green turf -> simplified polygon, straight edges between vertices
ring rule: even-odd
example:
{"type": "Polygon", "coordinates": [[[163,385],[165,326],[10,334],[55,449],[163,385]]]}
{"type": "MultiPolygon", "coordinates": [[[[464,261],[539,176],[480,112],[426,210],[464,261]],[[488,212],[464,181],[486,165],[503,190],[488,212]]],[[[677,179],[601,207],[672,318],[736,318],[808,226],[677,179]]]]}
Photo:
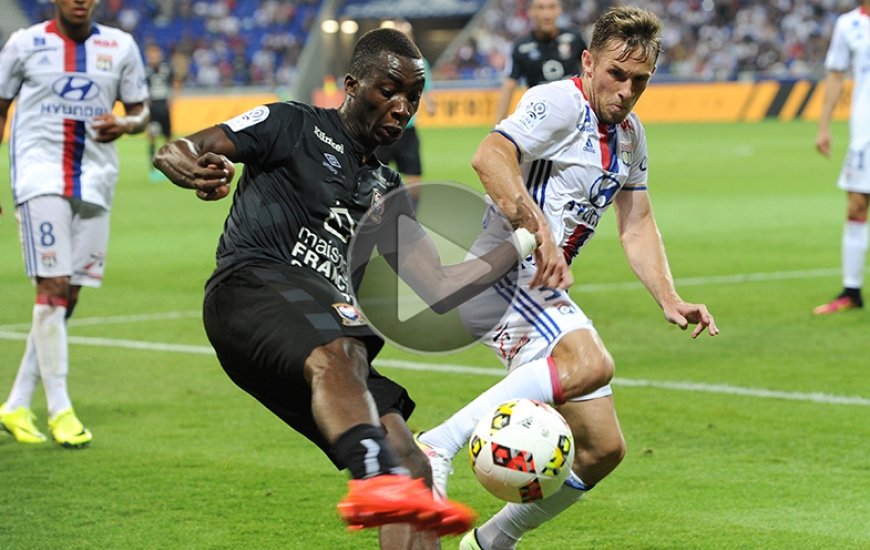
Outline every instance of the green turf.
{"type": "MultiPolygon", "coordinates": [[[[602,287],[634,281],[618,242],[611,214],[575,264],[576,299],[593,320],[617,363],[616,403],[629,448],[623,464],[569,512],[526,537],[523,548],[664,549],[870,549],[870,410],[868,406],[639,385],[638,381],[688,383],[794,393],[870,398],[867,310],[816,319],[809,311],[839,291],[839,243],[846,200],[833,185],[845,150],[847,126],[835,125],[835,158],[827,161],[813,151],[815,124],[797,122],[723,125],[655,125],[647,128],[650,145],[650,194],[683,297],[708,304],[723,333],[694,340],[666,322],[644,289],[602,287]]],[[[70,386],[77,412],[96,437],[90,449],[69,452],[52,445],[26,446],[0,434],[0,549],[322,549],[377,548],[374,532],[346,533],[333,509],[344,492],[344,479],[316,449],[229,382],[211,354],[197,313],[229,201],[208,205],[168,183],[149,184],[144,139],[127,137],[119,142],[123,170],[112,215],[112,234],[104,289],[83,291],[70,336],[186,345],[190,348],[163,351],[72,344],[70,386]],[[119,322],[118,316],[174,313],[181,318],[119,322]]],[[[34,294],[24,275],[8,183],[8,159],[5,146],[0,154],[0,202],[6,210],[0,225],[0,325],[24,325],[3,330],[24,334],[29,320],[34,294]]],[[[421,430],[443,419],[495,381],[497,377],[382,368],[406,386],[419,402],[411,427],[421,430]]],[[[468,162],[487,129],[421,130],[427,179],[476,183],[468,162]]],[[[456,459],[450,494],[487,515],[501,505],[476,484],[463,453],[456,459]]],[[[454,356],[421,358],[387,348],[384,358],[497,367],[487,351],[475,348],[454,356]]],[[[23,348],[23,340],[0,338],[0,400],[8,394],[23,348]]],[[[44,398],[39,391],[33,406],[44,427],[44,398]]],[[[458,539],[448,538],[444,548],[456,548],[458,539]]]]}

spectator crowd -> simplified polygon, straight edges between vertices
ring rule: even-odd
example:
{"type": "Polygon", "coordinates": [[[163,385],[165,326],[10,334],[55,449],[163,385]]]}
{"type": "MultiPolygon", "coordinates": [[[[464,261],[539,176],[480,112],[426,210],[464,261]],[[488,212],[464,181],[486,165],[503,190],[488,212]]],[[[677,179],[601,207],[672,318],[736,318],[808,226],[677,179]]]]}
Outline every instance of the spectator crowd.
{"type": "MultiPolygon", "coordinates": [[[[836,16],[858,6],[857,0],[641,0],[622,1],[594,0],[563,0],[563,19],[559,26],[579,28],[588,42],[593,23],[604,10],[615,5],[629,4],[652,10],[665,22],[664,53],[659,59],[656,78],[680,80],[732,80],[748,78],[822,78],[824,58],[836,16]]],[[[481,15],[479,24],[464,43],[434,67],[437,79],[482,79],[499,78],[510,56],[512,42],[530,30],[530,22],[527,15],[528,0],[497,0],[481,15]]]]}
{"type": "MultiPolygon", "coordinates": [[[[120,28],[134,35],[141,47],[154,43],[164,50],[177,75],[184,75],[184,87],[205,88],[247,85],[277,87],[290,87],[296,76],[296,67],[309,30],[320,8],[321,0],[103,0],[97,7],[94,19],[99,23],[120,28]]],[[[49,0],[20,0],[32,22],[53,18],[54,8],[49,0]]]]}
{"type": "MultiPolygon", "coordinates": [[[[596,17],[612,5],[629,4],[650,9],[665,21],[664,52],[659,61],[656,80],[692,80],[701,81],[769,78],[821,78],[824,73],[822,65],[836,16],[857,6],[857,0],[562,0],[564,12],[560,26],[579,28],[588,41],[596,17]]],[[[202,88],[248,85],[290,88],[296,77],[298,59],[323,0],[105,0],[98,5],[95,21],[127,30],[135,36],[142,47],[154,42],[165,50],[177,75],[185,75],[185,87],[202,88]]],[[[529,0],[496,0],[472,22],[476,25],[459,47],[451,48],[433,65],[434,80],[499,79],[510,57],[512,43],[531,29],[526,12],[529,0]]],[[[54,13],[50,0],[20,0],[32,21],[46,20],[54,13]]]]}

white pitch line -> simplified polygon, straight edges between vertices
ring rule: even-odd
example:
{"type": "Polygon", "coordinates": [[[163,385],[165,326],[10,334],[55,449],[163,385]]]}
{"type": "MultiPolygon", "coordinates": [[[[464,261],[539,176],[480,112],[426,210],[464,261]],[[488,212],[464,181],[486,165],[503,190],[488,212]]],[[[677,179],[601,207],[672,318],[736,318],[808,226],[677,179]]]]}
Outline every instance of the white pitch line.
{"type": "MultiPolygon", "coordinates": [[[[614,378],[612,382],[616,386],[649,387],[661,389],[735,395],[772,399],[780,399],[831,404],[870,406],[870,399],[854,396],[841,396],[819,393],[804,393],[740,387],[722,384],[708,384],[689,382],[655,381],[638,379],[614,378]]],[[[209,355],[216,354],[211,346],[177,344],[119,339],[69,336],[68,341],[72,344],[107,347],[115,347],[140,350],[209,355]]],[[[507,373],[501,369],[448,364],[438,364],[413,361],[389,359],[377,359],[372,363],[377,367],[381,367],[420,371],[482,375],[502,378],[507,373]]],[[[0,330],[0,339],[26,340],[28,334],[0,330]]]]}
{"type": "MultiPolygon", "coordinates": [[[[79,326],[88,326],[108,324],[116,324],[167,320],[193,318],[201,318],[203,312],[199,311],[181,311],[179,312],[173,312],[119,316],[99,317],[92,317],[80,319],[72,319],[68,320],[67,324],[72,327],[79,326]]],[[[0,330],[28,330],[32,327],[30,323],[23,323],[12,325],[0,325],[0,330]]]]}
{"type": "MultiPolygon", "coordinates": [[[[794,279],[801,279],[834,276],[841,273],[841,269],[816,269],[810,270],[764,273],[742,274],[685,278],[674,279],[676,287],[687,286],[698,286],[710,284],[733,284],[751,282],[763,282],[794,279]]],[[[592,284],[581,284],[572,286],[571,291],[588,292],[594,292],[620,290],[627,290],[644,289],[643,285],[637,280],[632,282],[592,284]]]]}
{"type": "MultiPolygon", "coordinates": [[[[722,384],[710,384],[687,382],[653,381],[640,379],[629,379],[616,377],[612,380],[612,384],[619,386],[646,387],[674,390],[736,395],[773,399],[780,399],[815,402],[819,403],[870,406],[870,399],[855,396],[851,397],[819,393],[811,393],[789,392],[752,388],[747,388],[722,384]]],[[[372,363],[377,367],[385,367],[409,370],[442,372],[483,375],[487,376],[504,377],[506,373],[503,369],[484,368],[460,365],[422,363],[404,360],[377,359],[372,363]]]]}

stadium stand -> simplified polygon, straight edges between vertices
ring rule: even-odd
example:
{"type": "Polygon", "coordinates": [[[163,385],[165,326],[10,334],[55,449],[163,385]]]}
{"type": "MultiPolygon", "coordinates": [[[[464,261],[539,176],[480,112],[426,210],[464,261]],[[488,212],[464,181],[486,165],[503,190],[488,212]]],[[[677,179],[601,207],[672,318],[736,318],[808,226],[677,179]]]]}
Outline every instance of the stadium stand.
{"type": "MultiPolygon", "coordinates": [[[[659,60],[656,80],[679,80],[712,81],[776,78],[820,78],[824,73],[822,65],[836,16],[855,7],[854,0],[636,0],[629,2],[600,0],[563,0],[563,26],[578,26],[588,40],[591,26],[602,11],[613,5],[629,4],[647,8],[660,16],[665,23],[664,54],[659,60]]],[[[479,24],[449,59],[439,59],[433,69],[437,79],[497,79],[508,60],[512,42],[529,31],[530,25],[526,13],[528,0],[493,0],[478,19],[479,24]]]]}
{"type": "MultiPolygon", "coordinates": [[[[143,1],[105,0],[98,5],[95,20],[100,23],[121,28],[133,34],[141,46],[154,42],[166,50],[177,72],[186,74],[185,87],[198,88],[247,85],[289,86],[295,77],[295,67],[312,23],[320,8],[321,0],[149,0],[143,1]]],[[[32,23],[53,18],[54,8],[48,0],[19,0],[32,23]]]]}
{"type": "MultiPolygon", "coordinates": [[[[821,79],[824,73],[822,64],[836,16],[856,6],[853,0],[564,0],[563,26],[579,27],[587,39],[597,15],[612,5],[629,3],[650,9],[665,20],[664,53],[659,60],[656,81],[725,81],[771,79],[821,79]]],[[[186,75],[186,88],[208,88],[234,86],[290,87],[297,77],[297,64],[312,24],[325,0],[105,0],[99,4],[96,21],[132,32],[142,46],[153,41],[166,49],[178,73],[186,75]]],[[[449,46],[433,65],[434,80],[494,80],[500,77],[509,58],[512,43],[530,29],[526,11],[528,0],[488,0],[484,9],[473,18],[457,44],[449,46]]],[[[51,18],[54,6],[47,0],[18,0],[32,22],[51,18]]],[[[349,0],[342,9],[347,14],[364,16],[369,11],[383,9],[384,0],[349,0]]],[[[442,3],[434,2],[427,9],[443,8],[442,3]]]]}

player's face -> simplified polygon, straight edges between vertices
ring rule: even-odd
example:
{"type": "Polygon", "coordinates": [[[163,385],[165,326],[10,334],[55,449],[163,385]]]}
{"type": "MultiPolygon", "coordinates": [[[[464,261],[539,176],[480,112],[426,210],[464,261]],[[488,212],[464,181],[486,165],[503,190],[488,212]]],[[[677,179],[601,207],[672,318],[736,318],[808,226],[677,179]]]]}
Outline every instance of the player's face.
{"type": "Polygon", "coordinates": [[[609,124],[618,124],[626,119],[645,90],[655,70],[655,64],[652,58],[644,56],[643,51],[639,48],[624,56],[623,42],[612,41],[608,43],[604,50],[596,54],[584,50],[582,59],[584,72],[584,89],[599,121],[609,124]]]}
{"type": "Polygon", "coordinates": [[[381,57],[382,62],[376,63],[376,68],[364,77],[357,81],[352,78],[346,83],[355,104],[350,113],[349,122],[351,126],[356,128],[358,137],[367,145],[380,146],[390,145],[396,142],[401,136],[410,119],[418,110],[425,82],[425,69],[422,59],[411,59],[384,52],[381,57]]]}
{"type": "Polygon", "coordinates": [[[147,63],[152,66],[155,67],[159,65],[163,59],[162,49],[153,46],[147,48],[145,53],[146,55],[147,63]]]}
{"type": "Polygon", "coordinates": [[[534,0],[529,8],[528,13],[534,24],[535,29],[540,33],[549,35],[555,33],[557,26],[557,20],[562,13],[562,9],[559,0],[534,0]]]}
{"type": "Polygon", "coordinates": [[[78,27],[91,24],[93,12],[98,0],[52,0],[56,7],[57,15],[66,26],[73,27],[78,27]]]}

